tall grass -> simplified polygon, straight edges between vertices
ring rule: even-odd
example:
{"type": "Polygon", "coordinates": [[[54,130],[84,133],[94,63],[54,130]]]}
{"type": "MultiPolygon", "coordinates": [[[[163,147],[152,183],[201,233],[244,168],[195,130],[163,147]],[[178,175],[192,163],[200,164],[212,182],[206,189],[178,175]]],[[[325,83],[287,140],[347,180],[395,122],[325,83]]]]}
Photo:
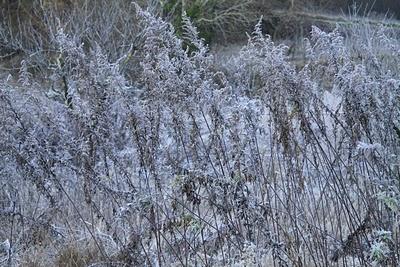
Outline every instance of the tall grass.
{"type": "MultiPolygon", "coordinates": [[[[212,56],[189,19],[183,16],[184,41],[191,43],[192,49],[183,50],[183,40],[177,37],[171,25],[132,4],[135,32],[119,36],[123,45],[99,38],[104,31],[114,34],[115,29],[91,28],[89,21],[78,16],[66,21],[57,17],[46,24],[46,45],[35,45],[35,57],[26,49],[19,73],[12,72],[0,85],[0,219],[1,263],[10,266],[341,266],[398,266],[400,252],[398,227],[399,197],[400,86],[399,71],[400,46],[396,34],[387,28],[370,29],[369,39],[354,29],[349,37],[343,37],[341,28],[327,33],[315,27],[307,44],[305,66],[299,69],[290,63],[285,46],[274,44],[270,37],[263,35],[259,22],[243,49],[220,69],[215,66],[212,56]],[[81,18],[79,26],[73,26],[76,18],[81,18]],[[46,53],[44,47],[51,47],[52,55],[46,53]]],[[[2,32],[16,44],[20,38],[7,33],[7,27],[2,32]]],[[[111,10],[95,8],[103,15],[111,10]]]]}

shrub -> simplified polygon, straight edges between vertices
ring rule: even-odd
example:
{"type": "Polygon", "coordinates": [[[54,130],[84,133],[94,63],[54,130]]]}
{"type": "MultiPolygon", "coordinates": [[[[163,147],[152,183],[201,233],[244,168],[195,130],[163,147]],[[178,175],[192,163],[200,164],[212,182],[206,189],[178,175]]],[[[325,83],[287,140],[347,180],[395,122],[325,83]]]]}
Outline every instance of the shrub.
{"type": "Polygon", "coordinates": [[[225,40],[234,32],[237,33],[238,29],[245,30],[253,19],[253,15],[251,9],[252,0],[240,1],[235,0],[233,1],[223,1],[191,0],[187,1],[181,0],[174,0],[162,2],[161,6],[162,12],[166,18],[170,20],[176,30],[177,35],[181,36],[183,32],[182,28],[184,25],[182,18],[184,12],[191,20],[197,28],[199,32],[199,37],[204,39],[207,44],[214,40],[218,39],[216,35],[220,35],[222,34],[225,40]]]}

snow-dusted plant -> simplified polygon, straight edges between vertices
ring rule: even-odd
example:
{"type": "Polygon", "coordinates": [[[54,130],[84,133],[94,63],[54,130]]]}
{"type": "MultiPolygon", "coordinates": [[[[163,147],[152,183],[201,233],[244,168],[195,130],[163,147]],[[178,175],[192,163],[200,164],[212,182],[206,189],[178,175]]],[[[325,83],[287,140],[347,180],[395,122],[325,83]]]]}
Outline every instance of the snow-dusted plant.
{"type": "MultiPolygon", "coordinates": [[[[0,219],[5,222],[0,230],[0,240],[11,240],[13,262],[22,262],[34,249],[44,248],[52,263],[71,253],[63,244],[75,244],[97,250],[96,258],[87,262],[122,262],[127,265],[160,266],[221,266],[237,263],[244,265],[279,264],[285,266],[328,266],[339,260],[350,264],[349,257],[363,264],[398,262],[398,187],[399,119],[399,82],[396,74],[380,72],[389,66],[384,58],[368,59],[373,50],[362,59],[355,59],[339,29],[328,33],[314,27],[307,51],[307,62],[303,68],[297,68],[288,60],[286,47],[275,43],[262,32],[258,23],[246,46],[222,70],[215,66],[213,56],[189,19],[184,15],[182,40],[171,25],[136,5],[132,5],[138,33],[134,48],[126,45],[110,52],[106,41],[100,42],[96,35],[106,36],[114,32],[108,28],[85,34],[61,18],[51,34],[52,55],[44,72],[32,73],[27,84],[23,60],[19,84],[8,80],[0,83],[0,219]],[[375,229],[386,229],[392,232],[389,240],[383,232],[376,233],[375,229]]],[[[387,49],[397,50],[389,45],[394,36],[387,36],[387,49]]],[[[132,35],[127,35],[123,42],[132,42],[132,35]]],[[[78,249],[74,255],[85,252],[78,249]]]]}
{"type": "Polygon", "coordinates": [[[370,258],[372,262],[372,266],[384,266],[389,263],[389,260],[392,253],[390,246],[392,246],[393,242],[391,236],[391,232],[382,230],[377,230],[375,233],[375,239],[372,244],[370,250],[369,258],[370,258]]]}

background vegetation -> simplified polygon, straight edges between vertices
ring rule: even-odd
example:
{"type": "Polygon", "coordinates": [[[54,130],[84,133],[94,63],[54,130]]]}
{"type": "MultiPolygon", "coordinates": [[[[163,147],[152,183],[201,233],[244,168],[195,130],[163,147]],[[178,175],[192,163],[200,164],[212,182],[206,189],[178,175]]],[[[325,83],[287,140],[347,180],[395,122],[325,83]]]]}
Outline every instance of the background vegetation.
{"type": "MultiPolygon", "coordinates": [[[[244,32],[249,31],[261,15],[264,15],[265,25],[272,37],[276,34],[278,38],[293,38],[294,30],[298,35],[301,29],[303,34],[310,32],[312,24],[324,24],[314,15],[321,14],[346,14],[353,13],[400,18],[400,5],[398,1],[392,0],[371,1],[367,0],[339,0],[335,1],[325,0],[247,0],[243,1],[231,0],[216,1],[212,0],[139,0],[138,3],[142,6],[149,6],[151,10],[173,24],[179,36],[182,32],[182,12],[186,12],[187,16],[191,19],[199,31],[200,36],[208,43],[212,41],[221,42],[243,40],[244,32]],[[352,9],[356,5],[356,11],[352,9]]],[[[86,6],[93,7],[96,3],[84,0],[3,0],[0,5],[4,19],[11,17],[14,24],[18,25],[17,21],[29,19],[35,21],[40,24],[40,17],[35,17],[35,11],[38,5],[48,8],[52,8],[66,13],[72,9],[86,6]]],[[[120,2],[128,5],[132,1],[126,0],[120,2]]],[[[335,23],[331,20],[328,24],[335,23]]]]}

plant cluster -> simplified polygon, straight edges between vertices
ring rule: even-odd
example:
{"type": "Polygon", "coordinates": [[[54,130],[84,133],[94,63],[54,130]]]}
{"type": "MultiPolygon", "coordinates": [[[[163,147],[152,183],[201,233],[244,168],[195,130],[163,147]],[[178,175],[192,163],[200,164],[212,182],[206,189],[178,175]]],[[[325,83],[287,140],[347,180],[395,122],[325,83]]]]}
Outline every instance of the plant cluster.
{"type": "MultiPolygon", "coordinates": [[[[0,264],[11,266],[225,266],[398,266],[400,259],[399,213],[400,85],[399,73],[400,44],[390,29],[369,29],[374,37],[367,42],[356,30],[350,39],[361,46],[350,46],[338,29],[328,33],[314,27],[306,47],[306,65],[298,70],[288,59],[286,46],[275,44],[270,37],[262,34],[260,22],[239,54],[221,68],[217,68],[213,58],[188,16],[182,16],[182,37],[178,38],[172,25],[133,4],[130,8],[135,12],[121,34],[113,28],[91,28],[91,21],[101,21],[102,16],[82,18],[78,15],[68,20],[54,16],[45,31],[46,36],[31,36],[36,42],[32,49],[21,38],[2,28],[0,36],[9,38],[11,44],[20,44],[25,53],[18,72],[1,79],[0,87],[0,264]],[[104,33],[117,34],[120,39],[110,41],[104,33]],[[183,42],[190,43],[192,49],[183,49],[183,42]]],[[[123,12],[119,8],[102,10],[97,7],[92,11],[113,12],[123,12]]],[[[124,18],[118,18],[109,27],[116,27],[124,18]]]]}

